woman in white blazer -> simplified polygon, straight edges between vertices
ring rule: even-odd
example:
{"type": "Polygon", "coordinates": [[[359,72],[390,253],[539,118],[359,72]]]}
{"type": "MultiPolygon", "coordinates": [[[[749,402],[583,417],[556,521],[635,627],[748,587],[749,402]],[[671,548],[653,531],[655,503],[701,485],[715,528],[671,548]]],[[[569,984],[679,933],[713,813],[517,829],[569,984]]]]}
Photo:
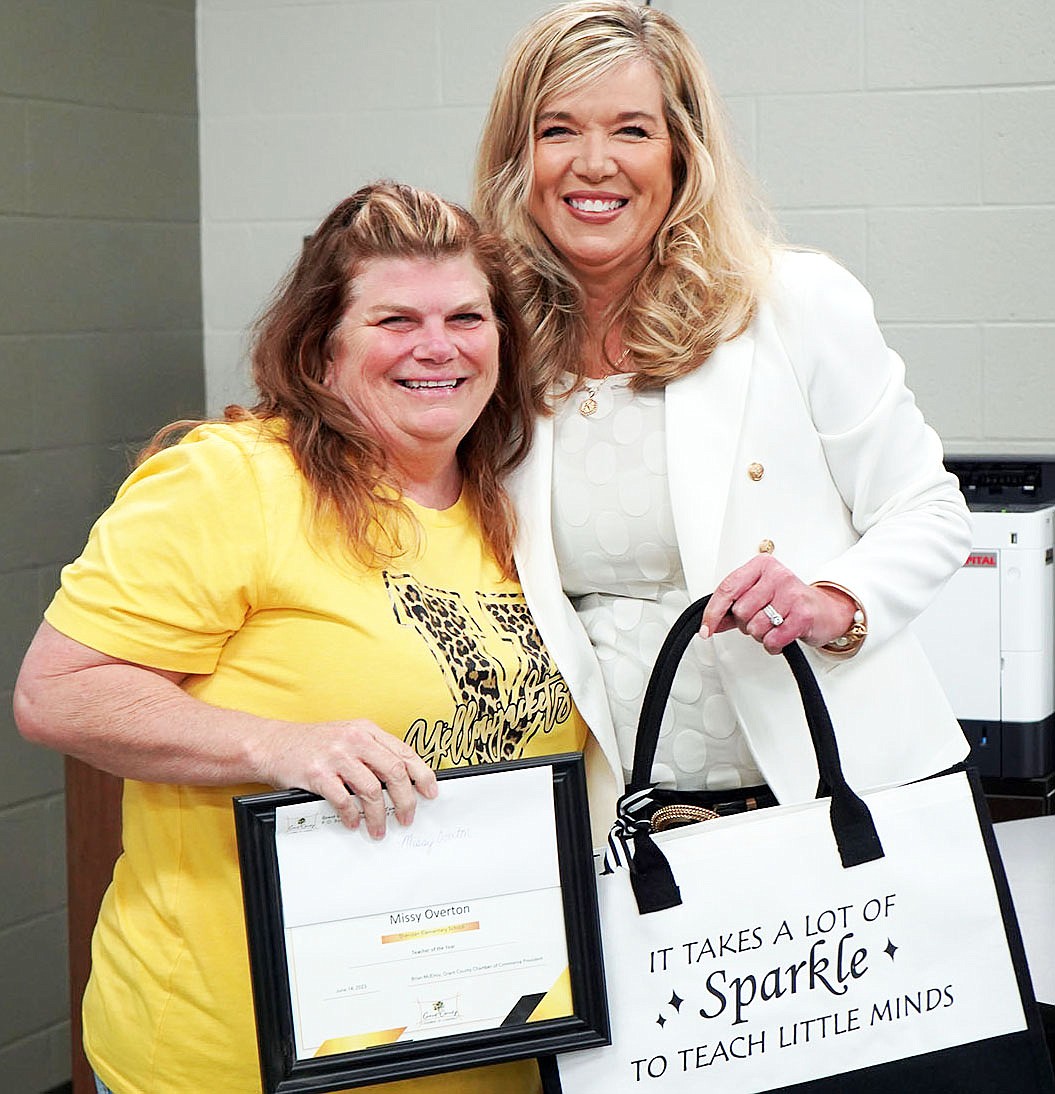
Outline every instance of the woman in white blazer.
{"type": "Polygon", "coordinates": [[[658,782],[713,791],[717,800],[750,797],[765,783],[782,803],[813,798],[819,781],[797,691],[778,652],[795,638],[806,644],[835,724],[847,778],[859,789],[922,777],[964,759],[967,743],[908,626],[962,562],[970,546],[967,507],[904,381],[904,365],[882,340],[866,290],[828,257],[778,248],[771,242],[725,132],[721,110],[695,47],[669,15],[621,0],[577,0],[537,19],[516,41],[503,70],[483,133],[477,170],[476,211],[510,240],[535,348],[537,376],[553,406],[511,488],[519,508],[518,571],[531,610],[595,737],[588,755],[594,822],[599,833],[607,824],[629,768],[643,686],[665,630],[689,600],[716,590],[674,696],[652,775],[658,782]]]}

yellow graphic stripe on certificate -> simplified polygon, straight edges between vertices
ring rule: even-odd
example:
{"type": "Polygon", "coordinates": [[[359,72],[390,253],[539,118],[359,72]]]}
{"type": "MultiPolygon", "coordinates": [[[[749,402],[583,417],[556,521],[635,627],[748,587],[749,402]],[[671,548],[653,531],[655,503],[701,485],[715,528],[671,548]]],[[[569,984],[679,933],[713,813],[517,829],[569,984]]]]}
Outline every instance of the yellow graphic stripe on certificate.
{"type": "Polygon", "coordinates": [[[319,1057],[362,1050],[367,1048],[396,1043],[408,1027],[399,1027],[393,1029],[374,1031],[362,1034],[328,1039],[322,1043],[314,1056],[319,1057]]]}
{"type": "Polygon", "coordinates": [[[570,1016],[574,1014],[569,968],[566,966],[553,985],[528,1017],[527,1022],[536,1022],[551,1019],[570,1016]]]}
{"type": "Polygon", "coordinates": [[[481,925],[478,920],[463,923],[447,925],[440,927],[382,935],[381,940],[382,944],[386,944],[405,941],[479,930],[481,925]]]}

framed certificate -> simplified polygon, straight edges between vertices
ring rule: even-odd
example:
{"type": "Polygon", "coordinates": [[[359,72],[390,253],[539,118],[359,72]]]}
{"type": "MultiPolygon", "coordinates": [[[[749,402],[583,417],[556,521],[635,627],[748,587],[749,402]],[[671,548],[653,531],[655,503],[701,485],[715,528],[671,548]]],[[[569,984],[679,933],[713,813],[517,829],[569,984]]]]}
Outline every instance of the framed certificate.
{"type": "Polygon", "coordinates": [[[313,1094],[610,1043],[583,758],[572,754],[439,771],[440,796],[419,800],[413,825],[402,827],[391,817],[383,840],[343,826],[325,799],[300,791],[273,792],[234,799],[262,1079],[265,1094],[313,1094]]]}

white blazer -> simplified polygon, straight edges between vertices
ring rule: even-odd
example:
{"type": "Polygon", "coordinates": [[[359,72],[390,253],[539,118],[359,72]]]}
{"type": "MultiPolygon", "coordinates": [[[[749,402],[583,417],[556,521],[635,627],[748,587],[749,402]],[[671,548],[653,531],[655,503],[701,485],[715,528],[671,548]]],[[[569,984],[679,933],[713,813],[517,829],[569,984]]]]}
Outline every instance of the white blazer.
{"type": "MultiPolygon", "coordinates": [[[[665,388],[668,472],[675,526],[689,593],[694,599],[711,591],[724,575],[766,548],[806,582],[827,579],[851,589],[868,612],[869,637],[856,657],[841,661],[807,650],[831,713],[847,778],[857,788],[894,784],[931,774],[963,759],[969,749],[942,691],[908,625],[962,563],[970,547],[969,515],[954,477],[944,470],[940,440],[925,423],[904,380],[904,364],[882,339],[869,295],[853,277],[824,255],[782,251],[775,256],[771,290],[746,332],[719,348],[704,365],[665,388]]],[[[539,420],[532,451],[510,482],[520,521],[516,558],[521,584],[540,631],[594,736],[586,755],[596,836],[606,829],[633,757],[619,757],[602,678],[589,640],[562,589],[551,534],[552,418],[539,420]]],[[[797,691],[784,659],[766,654],[757,643],[736,631],[714,636],[720,675],[763,775],[783,803],[813,799],[819,778],[797,691]]]]}

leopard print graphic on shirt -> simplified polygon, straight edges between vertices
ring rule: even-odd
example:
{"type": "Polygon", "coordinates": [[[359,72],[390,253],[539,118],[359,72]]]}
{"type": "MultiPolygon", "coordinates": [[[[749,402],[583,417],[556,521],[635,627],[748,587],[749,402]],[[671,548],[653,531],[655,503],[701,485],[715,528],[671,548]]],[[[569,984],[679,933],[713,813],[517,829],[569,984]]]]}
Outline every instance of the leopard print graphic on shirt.
{"type": "Polygon", "coordinates": [[[468,609],[465,594],[422,584],[410,574],[385,572],[383,576],[398,623],[415,629],[430,650],[450,690],[456,706],[451,721],[416,719],[405,734],[405,741],[436,769],[445,761],[451,765],[496,762],[522,757],[529,742],[539,734],[547,734],[571,715],[572,703],[568,688],[545,647],[522,593],[474,593],[483,612],[474,616],[468,609]],[[484,638],[508,645],[511,655],[500,662],[488,651],[484,638]],[[493,631],[486,636],[480,619],[492,620],[493,631]]]}

